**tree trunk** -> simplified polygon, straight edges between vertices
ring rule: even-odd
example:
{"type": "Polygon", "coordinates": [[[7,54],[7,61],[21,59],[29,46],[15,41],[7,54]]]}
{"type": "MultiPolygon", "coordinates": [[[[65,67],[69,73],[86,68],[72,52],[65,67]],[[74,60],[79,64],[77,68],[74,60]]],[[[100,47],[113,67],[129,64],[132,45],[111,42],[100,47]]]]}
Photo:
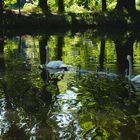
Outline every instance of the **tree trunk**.
{"type": "Polygon", "coordinates": [[[64,1],[62,0],[58,0],[58,11],[59,13],[63,13],[64,11],[64,1]]]}
{"type": "Polygon", "coordinates": [[[101,42],[100,55],[100,61],[99,59],[100,63],[100,69],[103,70],[104,63],[105,55],[105,39],[102,39],[101,42]]]}
{"type": "Polygon", "coordinates": [[[0,14],[2,14],[3,10],[3,0],[0,0],[0,14]]]}
{"type": "Polygon", "coordinates": [[[117,0],[117,4],[115,9],[119,11],[121,11],[123,8],[123,0],[117,0]]]}
{"type": "Polygon", "coordinates": [[[47,2],[49,1],[47,0],[39,0],[39,4],[38,4],[44,14],[50,14],[50,12],[47,2]]]}
{"type": "Polygon", "coordinates": [[[62,60],[62,50],[64,42],[64,37],[62,36],[58,36],[58,40],[57,44],[58,48],[57,49],[57,58],[58,60],[62,60]]]}
{"type": "MultiPolygon", "coordinates": [[[[45,65],[47,62],[48,64],[49,58],[48,54],[49,56],[48,49],[48,44],[49,36],[45,35],[43,35],[40,40],[39,43],[40,48],[39,46],[40,58],[40,63],[41,65],[45,65]]],[[[49,74],[47,70],[43,69],[42,68],[41,78],[46,82],[50,81],[49,80],[49,74]]]]}
{"type": "Polygon", "coordinates": [[[125,5],[125,6],[128,11],[128,12],[132,12],[136,11],[136,8],[135,3],[136,5],[135,0],[128,0],[127,4],[126,2],[125,5]]]}
{"type": "Polygon", "coordinates": [[[130,36],[125,42],[124,39],[120,38],[122,39],[117,39],[115,42],[116,51],[117,55],[117,59],[118,71],[124,75],[125,73],[126,67],[128,70],[128,62],[126,58],[128,54],[132,56],[133,56],[133,45],[135,40],[134,39],[132,35],[132,37],[130,36]]]}
{"type": "MultiPolygon", "coordinates": [[[[49,37],[45,35],[43,36],[42,36],[39,43],[40,49],[39,48],[40,52],[40,64],[46,64],[46,60],[47,61],[49,61],[45,59],[48,57],[48,52],[45,50],[49,48],[46,47],[48,46],[47,43],[49,39],[49,37]]],[[[47,63],[48,63],[49,62],[47,62],[47,63]]]]}
{"type": "Polygon", "coordinates": [[[121,11],[123,10],[124,7],[129,13],[131,12],[135,12],[136,9],[135,4],[135,0],[117,0],[116,10],[121,11]]]}
{"type": "Polygon", "coordinates": [[[21,15],[21,11],[20,6],[21,5],[20,0],[17,0],[18,5],[19,15],[21,15]]]}
{"type": "Polygon", "coordinates": [[[106,7],[106,0],[102,0],[102,11],[106,11],[107,10],[106,7]]]}
{"type": "Polygon", "coordinates": [[[5,66],[4,55],[3,57],[4,53],[4,39],[2,38],[0,38],[0,56],[1,54],[0,61],[0,74],[4,74],[5,72],[5,66]]]}

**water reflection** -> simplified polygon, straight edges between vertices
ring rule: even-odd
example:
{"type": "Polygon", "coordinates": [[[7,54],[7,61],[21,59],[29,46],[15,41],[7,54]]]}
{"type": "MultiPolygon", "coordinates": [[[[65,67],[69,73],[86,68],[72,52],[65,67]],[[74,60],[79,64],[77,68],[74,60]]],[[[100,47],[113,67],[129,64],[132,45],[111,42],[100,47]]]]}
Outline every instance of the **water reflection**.
{"type": "Polygon", "coordinates": [[[79,126],[78,117],[78,112],[82,106],[78,99],[77,98],[77,94],[72,90],[67,90],[66,93],[57,95],[56,97],[56,101],[54,102],[52,116],[50,118],[56,123],[57,129],[54,130],[56,133],[58,139],[73,139],[71,138],[77,139],[77,140],[82,138],[81,131],[82,133],[82,129],[80,125],[79,126]]]}
{"type": "Polygon", "coordinates": [[[67,34],[30,36],[28,35],[10,38],[0,37],[0,139],[17,139],[31,140],[46,139],[50,140],[57,139],[78,139],[76,140],[85,139],[139,139],[139,101],[140,97],[139,90],[135,91],[133,86],[125,77],[125,73],[128,68],[128,63],[126,57],[128,54],[132,56],[133,64],[133,76],[138,74],[140,69],[139,61],[140,63],[140,42],[134,38],[134,34],[124,34],[123,37],[114,38],[102,37],[96,37],[86,31],[85,33],[75,33],[75,35],[67,34]],[[53,60],[62,60],[64,63],[72,66],[72,71],[67,71],[57,74],[51,73],[46,69],[40,69],[39,66],[46,64],[53,60]],[[99,72],[106,73],[113,73],[119,76],[113,80],[110,79],[105,76],[99,76],[95,68],[99,67],[99,72]]]}

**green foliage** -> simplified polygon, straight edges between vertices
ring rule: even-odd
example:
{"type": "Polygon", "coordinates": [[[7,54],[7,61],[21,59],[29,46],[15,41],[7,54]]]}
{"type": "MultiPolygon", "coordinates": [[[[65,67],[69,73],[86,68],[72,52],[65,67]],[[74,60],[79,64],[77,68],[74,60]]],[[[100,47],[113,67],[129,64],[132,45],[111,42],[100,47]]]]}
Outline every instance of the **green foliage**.
{"type": "Polygon", "coordinates": [[[36,13],[40,12],[40,8],[38,6],[38,2],[34,2],[33,4],[31,3],[25,3],[25,5],[23,7],[23,11],[27,13],[36,13]]]}
{"type": "MultiPolygon", "coordinates": [[[[96,1],[90,0],[64,0],[65,10],[66,12],[79,13],[92,12],[90,11],[94,12],[101,11],[102,7],[102,1],[100,0],[94,0],[96,1]]],[[[33,4],[29,3],[25,3],[24,7],[22,8],[26,11],[27,10],[29,12],[38,12],[41,10],[38,8],[37,7],[38,3],[38,0],[34,0],[33,4]],[[35,9],[37,8],[37,10],[35,9]]],[[[49,8],[52,12],[58,12],[58,2],[57,0],[53,1],[55,0],[48,0],[48,4],[49,8]]],[[[107,0],[106,2],[107,6],[107,10],[113,10],[115,8],[117,1],[118,0],[107,0]]],[[[17,3],[17,0],[4,0],[5,5],[8,6],[12,5],[17,3]]],[[[140,7],[140,2],[137,0],[136,1],[136,7],[139,11],[140,7]]]]}
{"type": "Polygon", "coordinates": [[[18,0],[4,0],[4,4],[8,6],[9,5],[15,4],[17,1],[18,0]]]}
{"type": "Polygon", "coordinates": [[[56,47],[57,43],[57,37],[55,36],[51,36],[49,39],[48,43],[49,51],[49,59],[52,60],[56,60],[57,58],[56,59],[57,50],[56,52],[57,48],[57,45],[56,47]]]}
{"type": "Polygon", "coordinates": [[[116,7],[117,1],[118,0],[107,0],[106,4],[107,2],[107,8],[108,10],[112,10],[116,7]]]}
{"type": "Polygon", "coordinates": [[[57,0],[48,0],[48,5],[51,11],[56,12],[58,11],[57,0]]]}
{"type": "Polygon", "coordinates": [[[140,10],[140,1],[138,0],[136,0],[136,9],[139,10],[140,10]]]}
{"type": "Polygon", "coordinates": [[[74,4],[71,6],[66,8],[66,12],[71,12],[72,14],[74,10],[74,13],[82,13],[87,12],[89,11],[85,9],[84,6],[79,6],[79,5],[75,3],[76,4],[74,4]]]}

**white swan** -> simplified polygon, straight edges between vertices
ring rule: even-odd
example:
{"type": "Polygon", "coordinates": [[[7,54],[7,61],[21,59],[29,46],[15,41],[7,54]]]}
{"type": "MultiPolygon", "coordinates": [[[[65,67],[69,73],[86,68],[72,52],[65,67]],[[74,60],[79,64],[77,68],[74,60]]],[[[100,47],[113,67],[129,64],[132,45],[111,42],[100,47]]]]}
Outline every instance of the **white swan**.
{"type": "Polygon", "coordinates": [[[46,59],[45,64],[40,65],[39,68],[43,70],[45,70],[49,72],[51,74],[63,73],[64,71],[68,71],[71,66],[72,68],[72,66],[64,64],[61,60],[55,60],[49,61],[48,55],[49,57],[48,53],[49,55],[49,48],[46,44],[45,48],[46,52],[46,59]]]}
{"type": "Polygon", "coordinates": [[[127,55],[128,65],[129,63],[129,67],[128,71],[129,69],[128,80],[129,80],[134,83],[140,84],[140,74],[132,78],[131,79],[132,75],[132,65],[131,56],[129,55],[127,55]]]}
{"type": "Polygon", "coordinates": [[[133,82],[138,83],[140,84],[140,75],[138,75],[134,77],[130,80],[133,82]]]}
{"type": "Polygon", "coordinates": [[[105,66],[105,71],[100,71],[100,66],[96,66],[96,74],[101,77],[106,77],[107,75],[107,68],[105,66]]]}
{"type": "Polygon", "coordinates": [[[99,71],[99,66],[97,66],[96,69],[97,76],[98,75],[101,77],[106,77],[110,79],[110,80],[114,80],[119,76],[117,74],[113,73],[109,73],[109,68],[107,67],[105,67],[105,72],[103,71],[99,71]]]}
{"type": "Polygon", "coordinates": [[[45,64],[47,68],[52,69],[62,69],[66,71],[67,71],[71,68],[73,67],[70,65],[64,64],[63,61],[58,60],[54,60],[52,61],[48,62],[50,63],[45,64]]]}
{"type": "Polygon", "coordinates": [[[106,75],[110,78],[109,79],[113,80],[119,77],[118,76],[116,73],[109,73],[106,75]]]}
{"type": "Polygon", "coordinates": [[[66,66],[62,61],[58,60],[54,61],[56,60],[52,61],[48,62],[50,63],[45,64],[47,68],[55,69],[66,68],[67,68],[67,64],[66,66]]]}
{"type": "Polygon", "coordinates": [[[83,69],[82,70],[80,65],[79,64],[76,68],[76,73],[79,75],[86,75],[96,73],[93,71],[87,70],[83,69]]]}
{"type": "Polygon", "coordinates": [[[51,61],[47,63],[44,65],[40,65],[39,67],[40,69],[44,69],[48,71],[50,74],[54,74],[63,73],[64,71],[68,71],[69,70],[71,66],[69,65],[64,64],[62,61],[58,60],[55,60],[51,61]]]}

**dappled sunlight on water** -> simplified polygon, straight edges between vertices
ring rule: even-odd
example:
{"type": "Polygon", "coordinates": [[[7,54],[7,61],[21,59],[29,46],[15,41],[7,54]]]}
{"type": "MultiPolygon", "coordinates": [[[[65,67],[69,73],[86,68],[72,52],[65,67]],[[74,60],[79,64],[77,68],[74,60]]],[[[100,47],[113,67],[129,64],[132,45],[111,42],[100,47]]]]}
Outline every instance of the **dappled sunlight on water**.
{"type": "Polygon", "coordinates": [[[4,133],[8,131],[9,125],[10,125],[8,121],[6,121],[6,117],[5,119],[6,113],[5,106],[6,104],[4,99],[1,99],[0,102],[0,108],[1,106],[0,111],[0,125],[1,123],[0,128],[0,132],[1,136],[3,132],[4,133]]]}
{"type": "Polygon", "coordinates": [[[71,90],[67,90],[66,93],[57,95],[56,98],[55,102],[53,106],[52,116],[50,117],[57,126],[55,131],[58,138],[61,139],[68,139],[73,138],[77,139],[77,140],[82,138],[81,131],[82,133],[82,128],[80,126],[78,122],[78,114],[77,114],[79,110],[80,110],[82,106],[80,102],[77,98],[77,93],[71,90]]]}

